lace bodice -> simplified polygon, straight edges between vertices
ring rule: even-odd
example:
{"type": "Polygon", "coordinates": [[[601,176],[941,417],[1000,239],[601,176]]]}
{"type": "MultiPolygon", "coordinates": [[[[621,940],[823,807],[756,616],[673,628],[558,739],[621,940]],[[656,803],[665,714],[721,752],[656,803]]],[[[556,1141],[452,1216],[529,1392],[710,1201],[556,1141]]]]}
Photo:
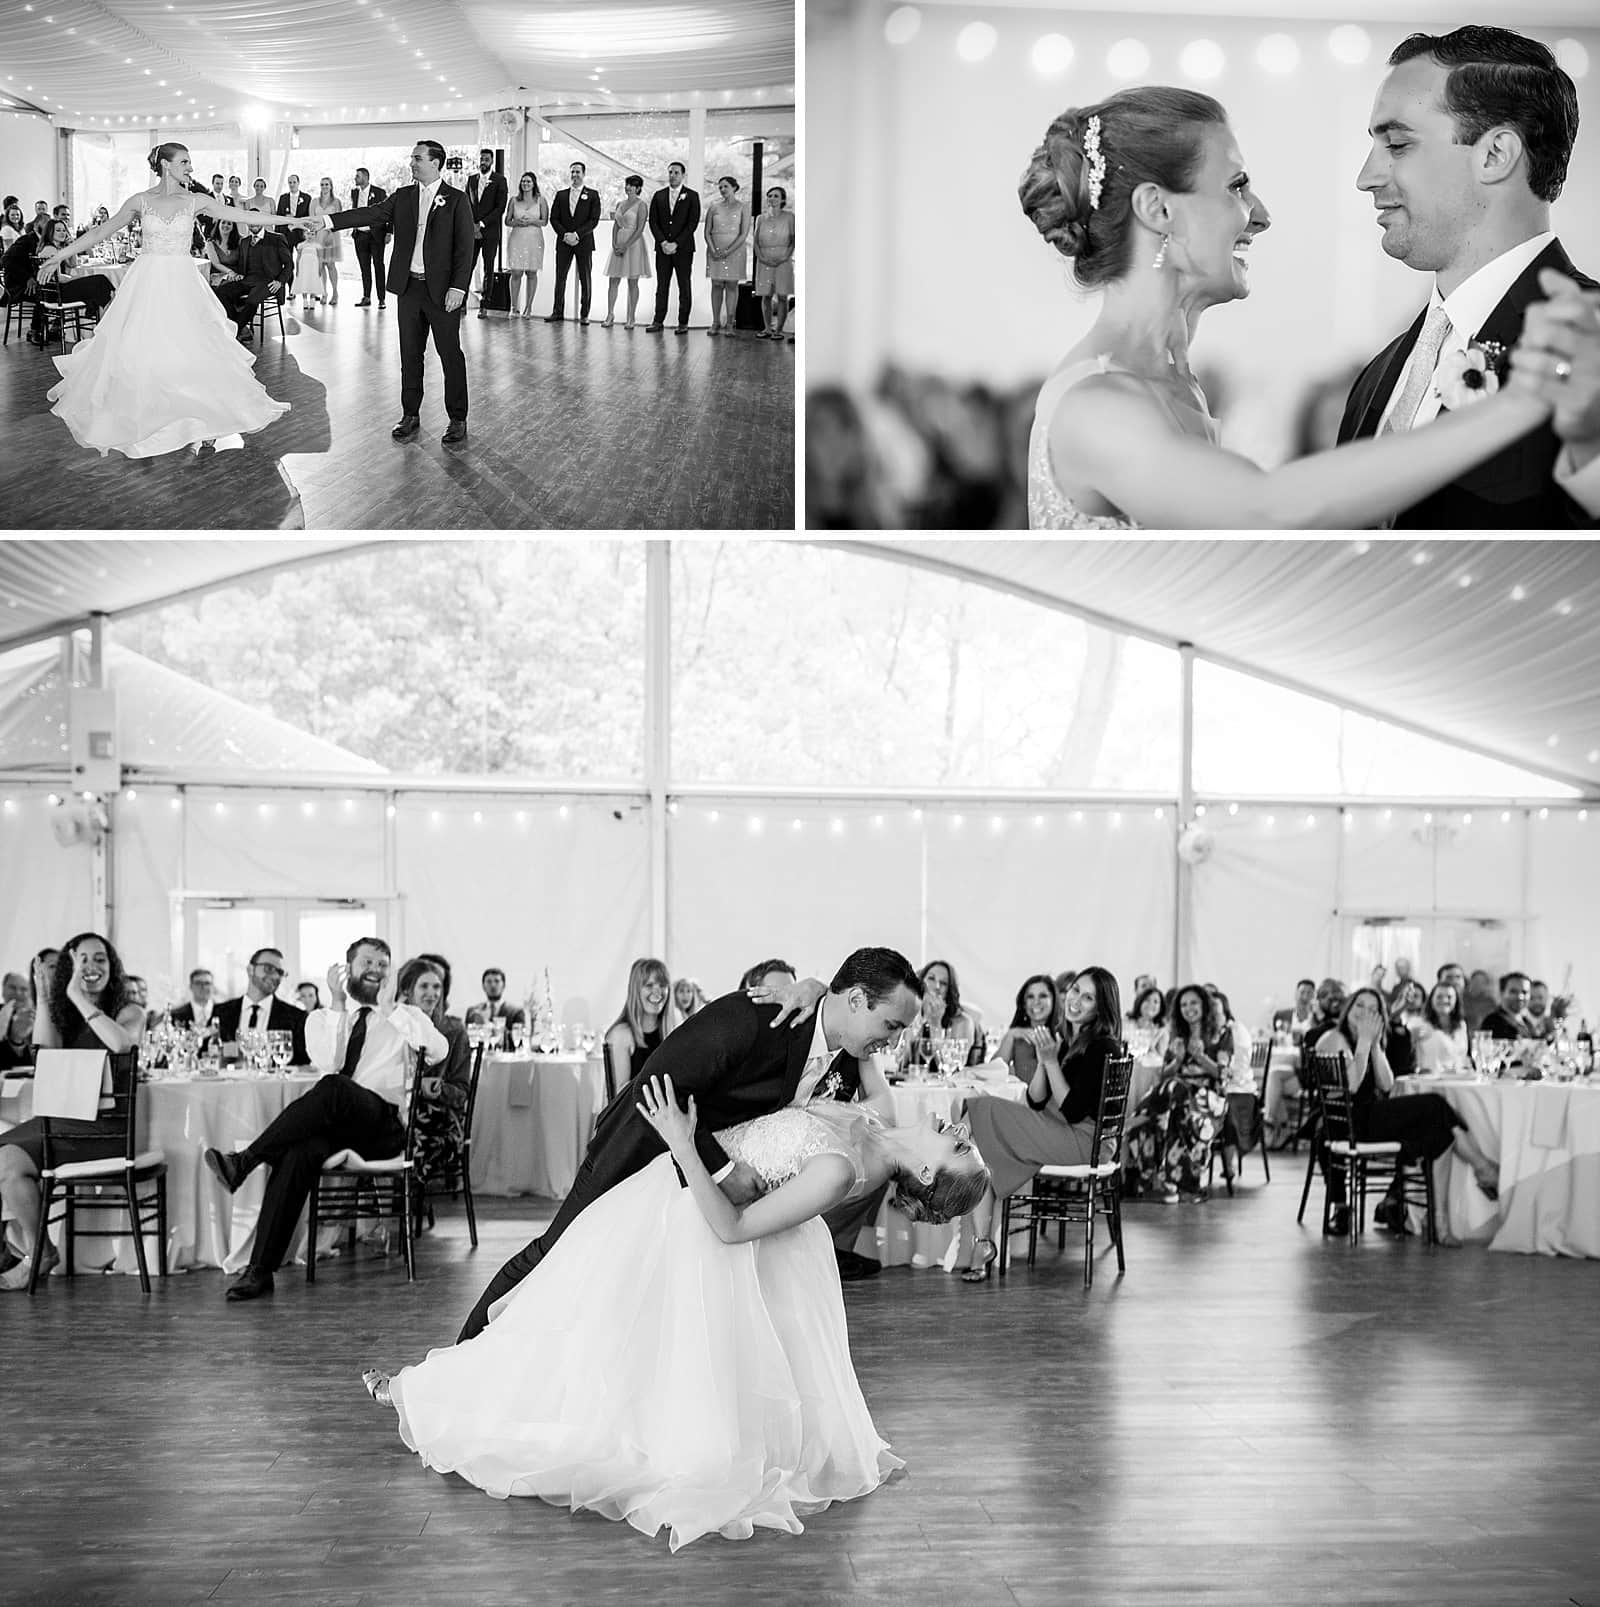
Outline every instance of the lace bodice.
{"type": "Polygon", "coordinates": [[[162,256],[186,256],[190,255],[194,224],[195,202],[193,197],[183,197],[177,211],[169,216],[156,213],[147,205],[142,209],[142,254],[162,256]]]}
{"type": "Polygon", "coordinates": [[[851,1194],[859,1192],[866,1178],[865,1153],[868,1132],[877,1119],[861,1106],[825,1100],[805,1108],[789,1107],[720,1132],[717,1138],[731,1159],[742,1161],[760,1174],[770,1188],[796,1177],[807,1162],[818,1154],[839,1154],[851,1163],[855,1176],[851,1194]]]}

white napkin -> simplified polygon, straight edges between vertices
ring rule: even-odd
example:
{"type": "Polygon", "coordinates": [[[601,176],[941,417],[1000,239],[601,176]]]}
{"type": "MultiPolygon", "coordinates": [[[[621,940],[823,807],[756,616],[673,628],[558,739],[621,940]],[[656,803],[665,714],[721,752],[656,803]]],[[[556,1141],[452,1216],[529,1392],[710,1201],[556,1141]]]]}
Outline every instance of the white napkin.
{"type": "Polygon", "coordinates": [[[36,1061],[34,1115],[91,1121],[97,1116],[102,1087],[109,1075],[109,1057],[104,1050],[39,1049],[36,1061]]]}
{"type": "Polygon", "coordinates": [[[507,1104],[510,1109],[530,1108],[533,1103],[533,1083],[534,1069],[532,1065],[520,1064],[511,1068],[507,1085],[507,1104]]]}
{"type": "Polygon", "coordinates": [[[1561,1150],[1571,1146],[1567,1130],[1567,1120],[1571,1091],[1567,1089],[1542,1088],[1533,1093],[1534,1107],[1530,1129],[1530,1143],[1536,1147],[1552,1150],[1561,1150]]]}

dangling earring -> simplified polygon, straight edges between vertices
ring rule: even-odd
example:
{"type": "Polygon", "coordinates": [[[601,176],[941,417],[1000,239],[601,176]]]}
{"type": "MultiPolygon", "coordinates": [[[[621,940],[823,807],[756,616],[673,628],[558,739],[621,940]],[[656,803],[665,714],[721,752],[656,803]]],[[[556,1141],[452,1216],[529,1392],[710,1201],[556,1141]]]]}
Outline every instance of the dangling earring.
{"type": "Polygon", "coordinates": [[[1160,270],[1164,264],[1171,238],[1170,234],[1163,234],[1161,243],[1152,265],[1153,270],[1160,270]]]}

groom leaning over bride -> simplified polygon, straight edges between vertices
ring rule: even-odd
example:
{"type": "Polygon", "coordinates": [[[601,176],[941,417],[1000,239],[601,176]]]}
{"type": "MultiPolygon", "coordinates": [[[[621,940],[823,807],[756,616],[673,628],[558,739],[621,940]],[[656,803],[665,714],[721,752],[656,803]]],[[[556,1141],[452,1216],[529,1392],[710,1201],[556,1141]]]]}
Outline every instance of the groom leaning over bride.
{"type": "Polygon", "coordinates": [[[1600,286],[1575,270],[1550,229],[1550,204],[1561,191],[1579,122],[1575,86],[1545,46],[1502,28],[1466,27],[1444,36],[1414,35],[1394,50],[1371,117],[1372,148],[1357,183],[1375,199],[1385,252],[1434,278],[1428,311],[1369,365],[1353,388],[1337,447],[1268,472],[1224,448],[1188,359],[1191,337],[1204,309],[1249,295],[1250,248],[1272,221],[1253,189],[1222,105],[1196,92],[1157,86],[1123,91],[1094,106],[1070,109],[1053,121],[1018,187],[1023,210],[1048,243],[1071,261],[1078,285],[1105,293],[1097,322],[1040,389],[1028,456],[1031,528],[1407,527],[1524,528],[1594,524],[1600,512],[1600,411],[1593,403],[1593,348],[1600,335],[1600,286]],[[1499,369],[1506,381],[1492,395],[1485,374],[1499,369]]]}

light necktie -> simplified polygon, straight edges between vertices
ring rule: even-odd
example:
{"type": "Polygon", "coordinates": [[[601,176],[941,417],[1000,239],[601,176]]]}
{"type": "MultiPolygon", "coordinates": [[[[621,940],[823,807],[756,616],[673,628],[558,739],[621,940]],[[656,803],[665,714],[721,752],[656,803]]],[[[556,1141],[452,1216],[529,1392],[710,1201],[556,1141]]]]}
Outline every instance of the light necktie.
{"type": "Polygon", "coordinates": [[[361,1006],[358,1011],[356,1021],[351,1032],[344,1059],[339,1071],[340,1075],[353,1077],[358,1066],[366,1034],[370,1007],[361,1006]]]}
{"type": "Polygon", "coordinates": [[[808,1058],[796,1091],[794,1102],[795,1106],[803,1106],[810,1102],[832,1063],[833,1056],[830,1052],[808,1058]]]}
{"type": "Polygon", "coordinates": [[[1432,382],[1440,351],[1451,330],[1450,320],[1441,304],[1431,304],[1423,328],[1411,355],[1401,393],[1379,434],[1409,431],[1424,397],[1432,382]]]}

